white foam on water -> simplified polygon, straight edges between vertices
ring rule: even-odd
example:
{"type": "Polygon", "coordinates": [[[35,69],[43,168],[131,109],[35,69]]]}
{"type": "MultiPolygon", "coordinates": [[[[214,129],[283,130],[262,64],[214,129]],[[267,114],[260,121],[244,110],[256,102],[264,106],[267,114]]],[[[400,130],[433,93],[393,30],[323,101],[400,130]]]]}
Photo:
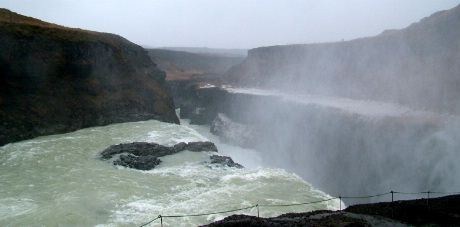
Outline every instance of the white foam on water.
{"type": "Polygon", "coordinates": [[[203,89],[208,88],[214,88],[217,86],[212,84],[207,83],[205,84],[200,86],[199,88],[203,89]]]}
{"type": "MultiPolygon", "coordinates": [[[[281,169],[269,169],[265,168],[251,169],[221,168],[210,166],[204,163],[213,152],[207,153],[184,152],[171,156],[164,160],[166,164],[162,167],[146,172],[146,173],[166,177],[180,177],[183,181],[170,188],[171,192],[156,199],[143,199],[135,198],[131,201],[120,205],[111,217],[114,223],[135,223],[159,215],[169,215],[192,214],[233,209],[253,205],[257,203],[278,204],[295,203],[309,201],[313,201],[330,197],[322,192],[315,190],[298,176],[281,169]]],[[[171,225],[198,225],[223,218],[228,215],[208,215],[201,217],[168,219],[167,223],[171,225]]],[[[315,207],[300,207],[302,211],[319,208],[337,208],[337,202],[331,202],[315,207]]],[[[271,216],[278,215],[286,211],[268,208],[260,213],[264,216],[271,216]]],[[[254,215],[254,209],[241,212],[247,214],[254,215]]]]}
{"type": "MultiPolygon", "coordinates": [[[[162,157],[162,163],[156,168],[150,171],[142,171],[113,166],[109,161],[98,160],[99,153],[110,145],[136,141],[156,142],[165,145],[172,145],[178,142],[203,141],[214,140],[214,136],[200,133],[203,128],[188,125],[175,125],[152,120],[148,121],[117,124],[80,130],[75,132],[59,135],[55,135],[6,145],[0,148],[0,213],[0,226],[57,225],[98,225],[102,226],[139,225],[160,214],[167,215],[204,213],[238,208],[258,203],[286,203],[319,200],[329,196],[316,190],[296,175],[283,170],[262,168],[257,152],[216,142],[220,155],[228,155],[251,168],[239,169],[209,164],[209,156],[217,153],[211,152],[194,152],[186,151],[173,155],[162,157]]],[[[261,210],[261,216],[271,216],[294,211],[304,211],[337,207],[338,203],[328,203],[297,207],[269,208],[261,210]]],[[[163,221],[165,225],[176,226],[205,224],[232,214],[225,214],[175,219],[169,218],[163,221]]],[[[238,212],[255,215],[255,209],[238,212]]]]}
{"type": "Polygon", "coordinates": [[[22,198],[2,198],[4,199],[0,199],[0,221],[5,219],[12,218],[16,218],[19,216],[24,215],[36,209],[38,206],[32,199],[22,198]]]}
{"type": "Polygon", "coordinates": [[[194,130],[198,133],[211,141],[215,143],[219,150],[219,154],[221,154],[232,157],[233,160],[238,163],[243,165],[244,167],[252,169],[262,167],[263,165],[263,160],[261,156],[260,152],[252,149],[244,148],[233,145],[227,144],[222,142],[218,136],[211,134],[209,127],[200,125],[191,125],[189,120],[185,119],[181,119],[181,125],[190,128],[194,130]]]}
{"type": "Polygon", "coordinates": [[[186,142],[186,143],[190,142],[199,141],[209,141],[209,139],[203,136],[190,127],[170,124],[162,127],[161,130],[149,131],[147,139],[146,137],[146,142],[154,142],[159,143],[165,145],[172,145],[176,144],[180,142],[186,142]]]}
{"type": "MultiPolygon", "coordinates": [[[[282,204],[303,202],[329,198],[326,194],[313,190],[310,185],[302,181],[298,176],[279,169],[267,169],[249,170],[229,168],[225,169],[211,169],[203,165],[186,166],[183,171],[171,167],[149,172],[153,174],[163,174],[167,172],[188,179],[187,183],[170,188],[175,193],[169,193],[157,199],[134,199],[130,202],[120,205],[112,216],[112,222],[117,223],[137,223],[159,215],[175,215],[203,213],[235,209],[260,203],[267,204],[282,204]],[[287,190],[286,186],[293,188],[287,190]],[[269,198],[279,198],[274,200],[269,198]]],[[[172,225],[197,225],[224,218],[230,214],[208,215],[201,217],[177,218],[169,218],[165,223],[172,225]]],[[[324,203],[318,207],[306,206],[294,209],[290,208],[281,210],[269,208],[260,211],[262,216],[275,216],[287,211],[311,210],[319,208],[323,209],[331,207],[336,208],[338,203],[324,203]]],[[[251,215],[255,215],[255,209],[238,212],[251,215]]]]}

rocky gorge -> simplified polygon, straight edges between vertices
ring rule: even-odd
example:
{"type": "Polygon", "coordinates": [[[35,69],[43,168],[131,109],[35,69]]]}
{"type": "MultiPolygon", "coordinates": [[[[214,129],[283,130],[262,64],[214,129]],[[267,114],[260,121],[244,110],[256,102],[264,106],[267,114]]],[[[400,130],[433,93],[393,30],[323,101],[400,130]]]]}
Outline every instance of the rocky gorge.
{"type": "Polygon", "coordinates": [[[449,191],[460,187],[455,175],[460,171],[455,163],[459,158],[460,139],[458,109],[458,82],[460,37],[458,31],[451,30],[458,25],[460,14],[460,5],[452,9],[436,13],[404,29],[385,32],[377,36],[333,43],[264,47],[249,50],[247,58],[240,64],[233,66],[224,77],[224,84],[215,84],[211,81],[183,81],[182,89],[176,89],[173,93],[181,118],[190,119],[190,123],[208,125],[212,133],[224,141],[254,149],[264,154],[266,164],[291,170],[330,194],[372,194],[377,191],[396,189],[410,191],[430,190],[449,191]]]}
{"type": "MultiPolygon", "coordinates": [[[[152,49],[147,50],[117,35],[70,28],[48,23],[0,9],[0,141],[1,181],[10,182],[5,189],[0,188],[1,202],[27,208],[41,219],[35,201],[51,201],[54,212],[64,211],[62,201],[72,200],[76,214],[59,213],[73,222],[91,216],[86,224],[110,223],[139,224],[154,213],[192,214],[204,207],[211,213],[224,209],[232,210],[261,199],[270,206],[316,199],[326,202],[308,206],[304,210],[336,210],[345,205],[353,205],[342,211],[315,211],[307,213],[290,213],[295,210],[266,210],[263,218],[246,215],[235,215],[213,223],[209,226],[358,225],[450,225],[458,222],[458,196],[402,202],[382,203],[352,206],[358,203],[388,201],[388,198],[356,197],[334,200],[337,195],[369,195],[392,190],[407,192],[398,199],[410,199],[410,192],[452,192],[459,188],[460,124],[458,100],[459,32],[451,27],[457,27],[460,16],[460,7],[437,13],[403,30],[385,32],[378,36],[343,42],[255,48],[250,50],[247,58],[196,54],[178,51],[152,49]],[[64,183],[70,175],[72,180],[57,198],[39,190],[57,191],[55,178],[64,183]],[[86,197],[96,201],[88,210],[79,206],[86,197]],[[23,170],[33,174],[16,179],[14,173],[23,170]],[[213,143],[199,133],[197,129],[206,130],[213,143]],[[251,160],[258,164],[250,169],[243,161],[251,160]],[[32,182],[48,182],[37,190],[32,182]],[[22,191],[26,191],[29,198],[22,199],[22,191]],[[181,126],[175,110],[183,121],[181,126]],[[35,172],[34,166],[44,169],[35,172]]],[[[195,217],[197,218],[173,220],[170,225],[208,223],[222,216],[195,217]]],[[[57,224],[53,212],[48,212],[46,223],[57,224]]],[[[3,213],[8,221],[16,218],[3,213]]]]}

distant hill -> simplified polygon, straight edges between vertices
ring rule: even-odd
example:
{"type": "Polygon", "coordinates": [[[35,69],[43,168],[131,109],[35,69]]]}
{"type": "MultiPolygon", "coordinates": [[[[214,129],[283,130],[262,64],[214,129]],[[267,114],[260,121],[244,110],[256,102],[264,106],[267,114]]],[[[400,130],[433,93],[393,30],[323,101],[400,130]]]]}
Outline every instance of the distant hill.
{"type": "Polygon", "coordinates": [[[451,113],[460,114],[460,5],[450,10],[438,12],[404,29],[398,30],[389,30],[375,37],[363,38],[349,41],[332,43],[306,44],[262,47],[249,50],[248,56],[243,63],[232,68],[226,77],[230,82],[241,85],[274,88],[294,92],[377,100],[404,104],[417,108],[451,113]]]}
{"type": "Polygon", "coordinates": [[[201,77],[207,77],[212,79],[216,79],[226,72],[233,66],[241,63],[244,57],[240,56],[230,56],[226,54],[219,54],[215,53],[211,54],[208,53],[204,54],[193,53],[182,51],[177,51],[161,49],[148,49],[148,52],[153,61],[157,63],[160,69],[164,70],[167,76],[167,80],[183,80],[201,77]]]}
{"type": "Polygon", "coordinates": [[[231,49],[217,48],[197,47],[161,47],[155,49],[161,49],[177,51],[190,52],[188,53],[206,54],[233,57],[246,57],[247,55],[248,50],[246,49],[231,49]]]}
{"type": "Polygon", "coordinates": [[[178,123],[173,101],[165,84],[165,73],[157,68],[143,48],[117,35],[64,27],[17,14],[6,9],[0,9],[0,145],[44,135],[68,132],[82,128],[120,122],[154,119],[178,123]]]}

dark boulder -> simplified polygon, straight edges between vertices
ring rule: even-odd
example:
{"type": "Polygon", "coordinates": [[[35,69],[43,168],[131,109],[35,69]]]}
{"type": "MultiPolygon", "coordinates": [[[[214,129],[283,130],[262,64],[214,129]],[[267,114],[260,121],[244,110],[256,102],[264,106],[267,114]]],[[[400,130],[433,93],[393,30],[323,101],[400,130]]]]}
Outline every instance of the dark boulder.
{"type": "Polygon", "coordinates": [[[124,153],[132,154],[136,156],[146,156],[150,155],[155,157],[159,157],[176,153],[182,150],[176,150],[172,147],[167,147],[156,143],[140,142],[134,142],[132,143],[113,145],[107,148],[101,152],[101,159],[111,159],[114,155],[124,153]]]}
{"type": "Polygon", "coordinates": [[[191,151],[211,151],[216,152],[218,151],[217,148],[214,143],[210,142],[190,142],[186,145],[185,149],[191,151]]]}
{"type": "Polygon", "coordinates": [[[231,158],[226,156],[212,155],[210,158],[211,162],[209,163],[214,164],[220,164],[229,167],[244,168],[243,166],[239,164],[234,162],[231,158]]]}
{"type": "Polygon", "coordinates": [[[152,155],[140,156],[136,156],[129,154],[127,155],[120,155],[119,159],[114,161],[113,164],[116,165],[120,165],[126,167],[142,170],[150,170],[161,163],[161,160],[156,157],[152,155]]]}
{"type": "Polygon", "coordinates": [[[173,148],[173,149],[175,152],[179,152],[185,150],[187,146],[187,144],[188,143],[182,142],[179,143],[174,145],[173,148]]]}

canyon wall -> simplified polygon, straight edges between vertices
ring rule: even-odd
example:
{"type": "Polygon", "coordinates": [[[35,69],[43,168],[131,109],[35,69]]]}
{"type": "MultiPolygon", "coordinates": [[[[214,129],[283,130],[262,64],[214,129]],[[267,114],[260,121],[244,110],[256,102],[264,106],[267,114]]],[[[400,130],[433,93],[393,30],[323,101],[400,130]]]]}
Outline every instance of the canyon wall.
{"type": "Polygon", "coordinates": [[[438,12],[404,29],[386,31],[378,36],[334,43],[307,44],[264,47],[256,48],[249,51],[248,56],[243,63],[232,68],[227,74],[226,79],[231,83],[241,86],[254,86],[278,89],[293,93],[316,94],[393,102],[411,106],[415,108],[456,114],[460,113],[460,41],[460,5],[450,10],[438,12]]]}
{"type": "Polygon", "coordinates": [[[175,114],[173,101],[165,84],[165,73],[157,68],[143,48],[117,35],[89,31],[64,27],[17,14],[0,8],[0,145],[44,135],[68,132],[82,128],[121,122],[153,119],[178,123],[178,119],[175,114]]]}

